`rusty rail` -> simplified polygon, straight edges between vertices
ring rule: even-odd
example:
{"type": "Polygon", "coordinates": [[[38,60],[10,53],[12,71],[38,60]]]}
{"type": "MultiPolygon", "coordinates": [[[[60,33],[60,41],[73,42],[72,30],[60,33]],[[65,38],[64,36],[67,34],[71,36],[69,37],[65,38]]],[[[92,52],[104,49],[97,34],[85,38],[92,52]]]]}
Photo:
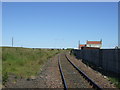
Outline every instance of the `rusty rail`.
{"type": "Polygon", "coordinates": [[[63,72],[62,73],[62,68],[60,62],[60,56],[58,56],[58,62],[59,68],[61,75],[64,87],[65,90],[68,90],[67,84],[66,83],[63,72]]]}

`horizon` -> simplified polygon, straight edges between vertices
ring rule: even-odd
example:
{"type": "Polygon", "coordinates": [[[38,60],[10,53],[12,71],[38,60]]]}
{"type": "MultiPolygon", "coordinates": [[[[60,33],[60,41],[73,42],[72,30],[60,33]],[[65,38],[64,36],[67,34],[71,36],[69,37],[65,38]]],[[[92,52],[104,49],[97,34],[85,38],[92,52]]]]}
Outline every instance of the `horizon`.
{"type": "MultiPolygon", "coordinates": [[[[23,48],[34,49],[32,48],[37,49],[76,49],[80,50],[82,49],[74,48],[68,48],[70,47],[66,48],[53,48],[55,47],[51,48],[53,47],[48,48],[40,47],[26,47],[14,46],[0,46],[0,48],[8,48],[6,47],[11,48],[23,48]]],[[[112,47],[102,47],[99,49],[120,49],[118,46],[118,48],[112,47]]]]}
{"type": "Polygon", "coordinates": [[[57,2],[59,3],[53,2],[41,2],[37,3],[33,2],[13,2],[11,3],[7,2],[3,2],[2,7],[3,5],[2,11],[3,9],[2,13],[3,21],[2,19],[3,25],[3,32],[2,39],[3,41],[2,46],[11,46],[12,44],[12,36],[14,39],[14,46],[17,47],[40,48],[78,48],[78,41],[80,40],[81,43],[84,44],[86,43],[86,40],[91,41],[100,41],[102,38],[103,44],[102,43],[103,48],[116,48],[114,47],[118,45],[118,21],[117,23],[118,17],[118,3],[116,2],[78,2],[57,2]]]}

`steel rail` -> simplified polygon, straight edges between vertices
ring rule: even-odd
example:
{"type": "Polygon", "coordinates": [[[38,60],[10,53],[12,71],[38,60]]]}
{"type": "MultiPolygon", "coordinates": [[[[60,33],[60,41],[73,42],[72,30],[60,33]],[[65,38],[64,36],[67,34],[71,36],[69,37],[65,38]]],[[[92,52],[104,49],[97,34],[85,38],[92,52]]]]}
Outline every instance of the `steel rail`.
{"type": "Polygon", "coordinates": [[[68,87],[65,80],[64,75],[62,71],[62,68],[60,62],[60,56],[58,56],[58,62],[59,68],[61,75],[64,87],[65,90],[68,90],[68,87]]]}
{"type": "Polygon", "coordinates": [[[90,85],[94,86],[92,87],[98,90],[102,90],[103,89],[99,86],[91,79],[82,71],[74,64],[73,63],[67,56],[68,55],[65,55],[67,59],[73,66],[85,79],[89,82],[90,82],[90,85]]]}

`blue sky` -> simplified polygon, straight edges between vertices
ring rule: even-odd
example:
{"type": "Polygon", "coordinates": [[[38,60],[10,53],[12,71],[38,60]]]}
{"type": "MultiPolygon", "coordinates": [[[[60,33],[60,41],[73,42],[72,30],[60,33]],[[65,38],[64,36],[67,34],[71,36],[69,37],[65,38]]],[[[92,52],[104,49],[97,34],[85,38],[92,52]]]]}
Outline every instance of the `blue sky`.
{"type": "Polygon", "coordinates": [[[32,47],[43,48],[76,48],[78,47],[78,43],[79,39],[82,44],[86,43],[86,40],[98,40],[102,39],[103,41],[103,47],[114,47],[118,45],[118,3],[116,2],[100,2],[84,2],[57,2],[59,3],[51,2],[36,2],[38,3],[32,2],[16,2],[18,3],[12,2],[5,2],[1,5],[3,5],[2,10],[2,28],[3,46],[11,46],[11,38],[14,37],[14,46],[32,47]]]}

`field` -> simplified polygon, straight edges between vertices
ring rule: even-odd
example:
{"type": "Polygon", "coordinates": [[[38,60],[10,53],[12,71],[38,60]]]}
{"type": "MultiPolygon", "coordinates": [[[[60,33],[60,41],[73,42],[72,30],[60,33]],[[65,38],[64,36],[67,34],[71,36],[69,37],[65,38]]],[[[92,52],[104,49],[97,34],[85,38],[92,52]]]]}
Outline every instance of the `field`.
{"type": "Polygon", "coordinates": [[[12,74],[16,75],[18,77],[24,77],[26,78],[32,76],[30,75],[35,75],[39,72],[40,72],[41,67],[43,66],[45,62],[51,58],[53,56],[61,51],[62,50],[54,49],[36,49],[30,48],[14,47],[2,47],[2,71],[3,85],[6,82],[9,75],[12,74]]]}

